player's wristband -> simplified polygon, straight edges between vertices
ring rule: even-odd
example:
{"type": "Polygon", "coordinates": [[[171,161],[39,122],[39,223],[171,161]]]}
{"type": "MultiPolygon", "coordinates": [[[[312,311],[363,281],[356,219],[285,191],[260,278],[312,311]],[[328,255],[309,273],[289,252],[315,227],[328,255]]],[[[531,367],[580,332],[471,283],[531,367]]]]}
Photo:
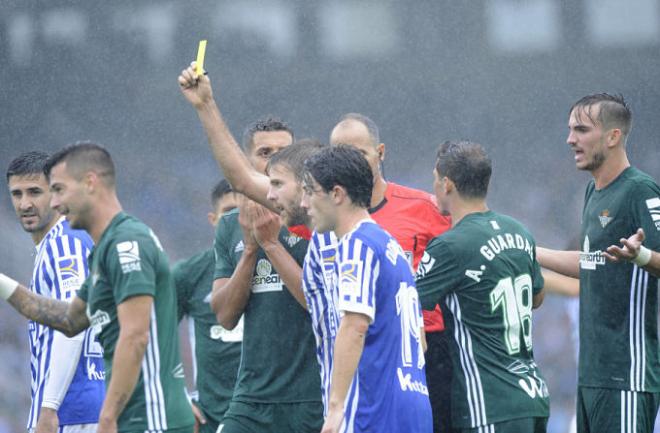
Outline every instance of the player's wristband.
{"type": "Polygon", "coordinates": [[[643,267],[647,265],[650,261],[652,256],[652,254],[651,250],[643,246],[640,246],[640,248],[639,252],[635,258],[631,261],[634,263],[639,267],[643,267]]]}
{"type": "Polygon", "coordinates": [[[12,279],[4,274],[0,273],[0,297],[6,301],[14,292],[17,288],[19,284],[18,282],[12,279]]]}

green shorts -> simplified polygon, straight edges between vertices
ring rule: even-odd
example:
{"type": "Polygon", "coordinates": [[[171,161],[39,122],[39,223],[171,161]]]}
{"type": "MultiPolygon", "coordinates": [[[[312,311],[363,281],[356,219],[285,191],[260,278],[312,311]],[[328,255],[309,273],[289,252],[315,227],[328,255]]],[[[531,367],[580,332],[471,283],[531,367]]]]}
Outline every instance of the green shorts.
{"type": "Polygon", "coordinates": [[[490,424],[489,425],[475,428],[457,429],[454,431],[462,433],[546,433],[548,418],[546,417],[531,417],[529,418],[523,418],[490,424]]]}
{"type": "Polygon", "coordinates": [[[578,433],[653,433],[655,420],[660,400],[660,393],[636,392],[605,388],[598,388],[578,386],[576,416],[578,433]]]}
{"type": "Polygon", "coordinates": [[[321,402],[289,403],[261,403],[232,401],[217,431],[219,433],[317,433],[321,430],[323,423],[323,407],[321,402]]]}

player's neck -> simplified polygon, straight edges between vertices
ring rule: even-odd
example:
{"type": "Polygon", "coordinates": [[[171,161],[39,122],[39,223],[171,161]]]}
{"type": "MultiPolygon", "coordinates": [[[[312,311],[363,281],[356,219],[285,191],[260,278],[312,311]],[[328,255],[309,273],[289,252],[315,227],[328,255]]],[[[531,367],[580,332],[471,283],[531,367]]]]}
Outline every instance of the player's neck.
{"type": "Polygon", "coordinates": [[[48,225],[41,230],[37,232],[31,232],[31,236],[35,245],[39,245],[39,244],[55,225],[57,224],[61,217],[59,213],[53,210],[52,218],[48,225]]]}
{"type": "Polygon", "coordinates": [[[466,216],[473,213],[482,213],[488,211],[489,209],[485,200],[483,199],[479,199],[467,200],[458,198],[454,204],[451,208],[452,227],[456,226],[458,223],[460,221],[466,216]]]}
{"type": "Polygon", "coordinates": [[[630,166],[630,163],[624,151],[622,155],[615,155],[609,158],[599,167],[591,172],[595,182],[595,187],[599,190],[605,188],[621,174],[624,170],[630,166]]]}
{"type": "Polygon", "coordinates": [[[344,214],[340,217],[335,228],[334,229],[335,235],[339,238],[343,237],[346,234],[355,229],[360,222],[366,219],[370,219],[370,216],[367,209],[355,207],[350,207],[352,208],[346,210],[344,214]]]}
{"type": "Polygon", "coordinates": [[[103,205],[97,205],[94,214],[92,215],[91,222],[87,231],[92,238],[95,244],[98,244],[103,234],[115,216],[123,210],[115,194],[107,198],[107,201],[102,201],[103,205]]]}
{"type": "Polygon", "coordinates": [[[382,175],[378,175],[374,180],[374,186],[372,190],[372,195],[370,204],[370,208],[374,208],[378,206],[384,199],[387,188],[387,183],[382,175]]]}

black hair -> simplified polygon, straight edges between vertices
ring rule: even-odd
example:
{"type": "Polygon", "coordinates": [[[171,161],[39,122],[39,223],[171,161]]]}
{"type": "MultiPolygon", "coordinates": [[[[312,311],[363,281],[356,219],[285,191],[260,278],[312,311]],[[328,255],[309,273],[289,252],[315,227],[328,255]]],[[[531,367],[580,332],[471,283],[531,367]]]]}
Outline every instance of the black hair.
{"type": "Polygon", "coordinates": [[[338,145],[323,149],[308,159],[304,164],[305,168],[304,181],[308,186],[312,183],[312,179],[316,181],[326,193],[331,191],[336,185],[344,188],[352,202],[357,206],[369,209],[373,186],[373,176],[370,166],[362,153],[352,146],[338,145]]]}
{"type": "Polygon", "coordinates": [[[487,194],[489,182],[492,172],[492,164],[490,159],[483,148],[480,144],[467,141],[445,141],[438,149],[435,169],[438,175],[449,178],[453,182],[461,196],[467,198],[485,198],[487,194]]]}
{"type": "Polygon", "coordinates": [[[222,199],[225,195],[234,192],[230,184],[226,179],[222,179],[215,185],[212,191],[211,196],[211,204],[214,209],[218,202],[218,201],[222,199]]]}
{"type": "Polygon", "coordinates": [[[572,105],[569,112],[569,116],[577,108],[581,115],[583,113],[595,124],[597,120],[603,127],[603,129],[608,130],[614,128],[620,128],[625,140],[632,128],[632,113],[622,94],[617,94],[613,95],[605,93],[586,95],[572,105]],[[596,105],[600,108],[597,119],[591,118],[591,108],[596,105]]]}
{"type": "Polygon", "coordinates": [[[266,167],[266,173],[269,173],[272,167],[280,164],[285,166],[294,173],[295,179],[302,183],[305,161],[323,149],[329,147],[316,140],[306,139],[297,141],[294,144],[280,150],[272,155],[266,167]]]}
{"type": "Polygon", "coordinates": [[[47,153],[39,151],[28,151],[20,155],[12,160],[9,165],[6,172],[6,180],[9,181],[10,176],[22,176],[39,175],[43,174],[45,165],[49,157],[47,153]]]}
{"type": "Polygon", "coordinates": [[[259,119],[250,124],[245,130],[243,134],[242,145],[245,151],[249,151],[252,149],[254,136],[257,132],[265,132],[284,131],[289,133],[294,140],[294,134],[292,130],[288,125],[288,124],[279,118],[270,115],[259,119]]]}
{"type": "Polygon", "coordinates": [[[85,172],[89,171],[93,171],[105,181],[106,185],[115,187],[115,167],[111,156],[104,146],[90,141],[83,141],[68,145],[51,156],[46,163],[44,167],[44,174],[49,178],[53,167],[63,162],[67,162],[67,171],[76,178],[80,179],[85,172]]]}

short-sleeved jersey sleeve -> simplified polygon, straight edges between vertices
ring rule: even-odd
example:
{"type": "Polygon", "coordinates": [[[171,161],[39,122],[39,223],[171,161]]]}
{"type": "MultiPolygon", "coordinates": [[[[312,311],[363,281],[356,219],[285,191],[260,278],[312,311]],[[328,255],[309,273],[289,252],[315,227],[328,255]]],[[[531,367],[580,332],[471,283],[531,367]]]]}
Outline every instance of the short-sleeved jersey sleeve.
{"type": "MultiPolygon", "coordinates": [[[[636,188],[635,193],[631,198],[635,226],[643,228],[645,233],[645,238],[643,245],[652,250],[656,251],[660,251],[660,187],[650,181],[641,184],[636,188]]],[[[632,235],[634,231],[627,235],[628,236],[632,235]]]]}
{"type": "Polygon", "coordinates": [[[188,269],[186,265],[186,261],[177,262],[172,269],[172,273],[177,295],[177,318],[179,322],[180,320],[189,313],[189,301],[191,294],[191,285],[187,274],[188,269]]]}
{"type": "Polygon", "coordinates": [[[216,229],[216,233],[214,241],[214,254],[215,258],[214,279],[225,278],[230,278],[233,273],[235,266],[230,245],[231,237],[232,239],[231,227],[236,227],[227,220],[233,214],[226,214],[217,225],[216,229]]]}
{"type": "Polygon", "coordinates": [[[114,295],[115,301],[118,305],[130,297],[141,295],[155,296],[156,286],[156,275],[157,263],[159,259],[158,248],[153,239],[142,235],[136,235],[132,237],[128,236],[118,239],[108,246],[105,259],[106,270],[114,295]]]}
{"type": "Polygon", "coordinates": [[[359,313],[367,315],[371,324],[375,318],[376,282],[378,278],[380,266],[378,258],[373,249],[358,239],[351,238],[340,244],[337,267],[338,271],[338,279],[337,283],[338,291],[337,308],[341,315],[347,312],[359,313]]]}
{"type": "Polygon", "coordinates": [[[418,268],[415,278],[416,285],[419,295],[421,304],[424,309],[431,309],[460,282],[461,275],[459,267],[456,262],[454,254],[450,250],[449,245],[440,238],[435,238],[427,247],[418,268]]]}
{"type": "Polygon", "coordinates": [[[88,302],[89,288],[90,283],[91,285],[91,276],[88,276],[78,290],[76,294],[78,297],[86,303],[88,302]]]}
{"type": "Polygon", "coordinates": [[[62,235],[49,240],[46,249],[46,253],[50,259],[50,266],[53,271],[53,279],[51,287],[51,296],[56,299],[66,301],[71,301],[79,288],[83,283],[87,275],[87,257],[90,251],[76,236],[62,235]]]}
{"type": "Polygon", "coordinates": [[[536,253],[532,264],[533,268],[532,280],[533,290],[533,294],[536,295],[540,293],[543,289],[544,285],[544,280],[539,263],[536,259],[536,253]]]}

